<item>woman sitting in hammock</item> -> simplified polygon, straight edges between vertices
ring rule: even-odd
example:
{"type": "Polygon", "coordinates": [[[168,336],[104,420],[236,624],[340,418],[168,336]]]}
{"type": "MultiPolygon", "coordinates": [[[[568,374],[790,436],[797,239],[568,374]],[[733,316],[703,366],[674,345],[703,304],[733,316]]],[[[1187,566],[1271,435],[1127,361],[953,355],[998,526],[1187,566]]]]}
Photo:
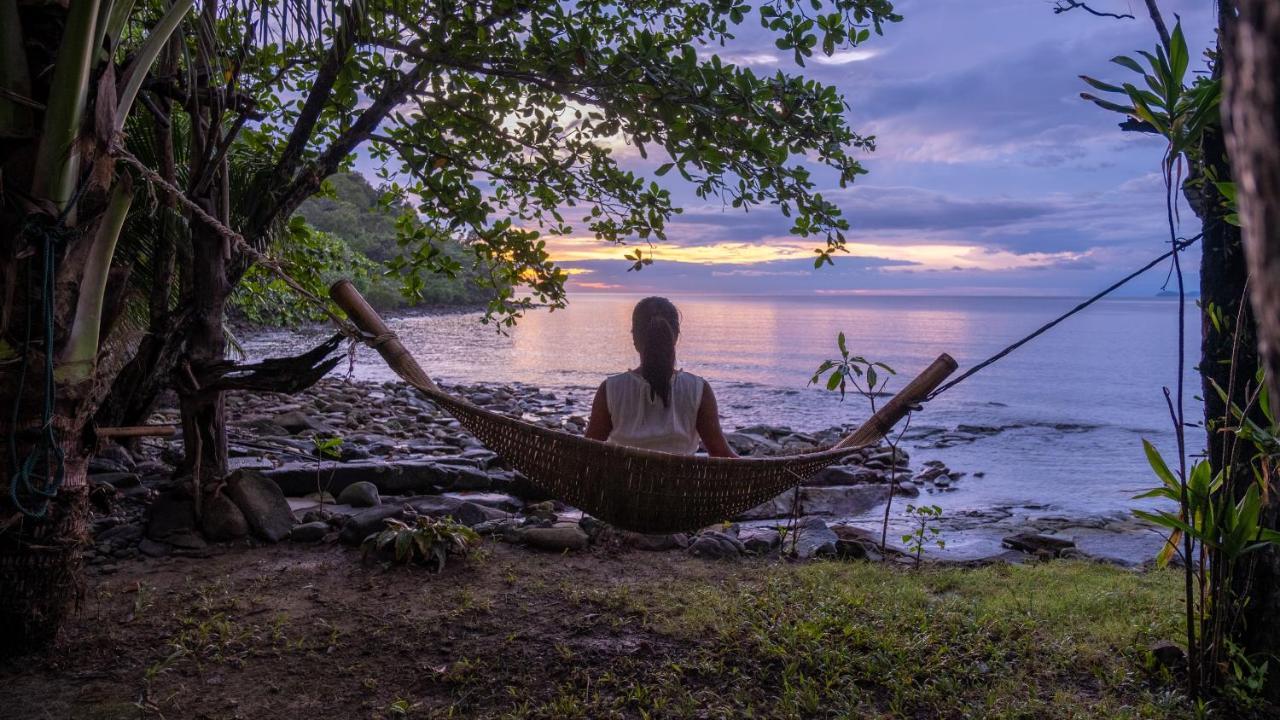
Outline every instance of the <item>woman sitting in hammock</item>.
{"type": "Polygon", "coordinates": [[[665,297],[648,297],[636,304],[632,317],[632,339],[641,359],[639,368],[608,377],[600,386],[595,396],[585,437],[632,447],[686,455],[694,454],[701,443],[712,457],[737,457],[726,441],[719,421],[717,401],[708,383],[699,376],[676,369],[675,345],[679,335],[680,318],[676,307],[665,297]]]}

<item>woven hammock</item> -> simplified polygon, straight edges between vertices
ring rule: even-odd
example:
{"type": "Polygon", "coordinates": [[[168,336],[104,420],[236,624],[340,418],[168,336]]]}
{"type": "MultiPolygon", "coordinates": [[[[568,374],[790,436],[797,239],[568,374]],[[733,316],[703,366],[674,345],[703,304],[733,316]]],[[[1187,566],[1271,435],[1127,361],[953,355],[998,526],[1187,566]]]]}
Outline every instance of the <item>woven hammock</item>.
{"type": "Polygon", "coordinates": [[[610,444],[550,429],[481,408],[438,387],[350,282],[342,280],[331,286],[330,295],[346,312],[396,374],[458,420],[462,426],[545,493],[620,528],[645,533],[689,532],[733,517],[768,500],[879,439],[958,367],[951,356],[943,354],[853,433],[828,449],[800,454],[762,458],[717,458],[679,455],[610,444]]]}

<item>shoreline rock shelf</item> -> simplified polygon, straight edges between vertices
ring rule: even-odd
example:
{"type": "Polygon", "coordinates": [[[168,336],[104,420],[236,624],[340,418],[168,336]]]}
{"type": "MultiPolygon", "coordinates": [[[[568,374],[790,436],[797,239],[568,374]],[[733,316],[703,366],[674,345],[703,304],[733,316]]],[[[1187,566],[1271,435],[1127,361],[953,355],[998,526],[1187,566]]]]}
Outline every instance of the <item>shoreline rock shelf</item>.
{"type": "MultiPolygon", "coordinates": [[[[913,472],[908,451],[876,445],[852,454],[846,463],[822,470],[796,491],[787,491],[736,518],[752,525],[708,528],[692,535],[641,535],[610,527],[546,497],[459,426],[458,422],[400,383],[351,382],[329,377],[297,395],[228,393],[228,425],[234,473],[202,498],[200,523],[183,479],[170,477],[182,454],[181,440],[150,441],[139,460],[118,446],[105,449],[92,462],[90,480],[115,506],[92,524],[96,540],[89,562],[106,565],[142,553],[150,555],[208,553],[207,542],[338,542],[356,546],[391,518],[450,516],[486,535],[547,550],[573,552],[601,544],[644,550],[683,550],[709,559],[784,552],[801,556],[879,557],[866,541],[836,535],[824,520],[857,516],[883,503],[891,491],[899,498],[947,490],[961,476],[932,459],[913,472]],[[782,543],[778,527],[791,519],[798,498],[802,517],[790,541],[782,543]]],[[[554,394],[527,385],[459,386],[453,390],[476,404],[551,428],[581,433],[590,390],[554,394]]],[[[850,428],[836,427],[805,433],[784,426],[758,425],[734,429],[727,438],[738,453],[748,457],[806,452],[838,441],[850,428]]],[[[176,422],[176,410],[165,408],[152,417],[155,423],[176,422]]]]}

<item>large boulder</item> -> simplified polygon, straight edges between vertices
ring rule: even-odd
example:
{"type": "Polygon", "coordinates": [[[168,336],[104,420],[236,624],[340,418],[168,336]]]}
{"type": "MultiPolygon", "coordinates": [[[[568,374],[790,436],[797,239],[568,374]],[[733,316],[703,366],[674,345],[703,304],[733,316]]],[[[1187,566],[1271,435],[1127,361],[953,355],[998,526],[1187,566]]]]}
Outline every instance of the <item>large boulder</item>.
{"type": "Polygon", "coordinates": [[[246,518],[234,501],[225,494],[217,493],[209,497],[204,503],[201,521],[201,529],[207,539],[216,542],[233,541],[244,537],[250,532],[246,518]]]}
{"type": "Polygon", "coordinates": [[[294,519],[288,503],[279,486],[255,470],[241,469],[229,476],[227,480],[227,494],[241,511],[253,535],[268,542],[278,542],[286,538],[292,529],[294,519]]]}
{"type": "Polygon", "coordinates": [[[387,519],[403,517],[405,513],[404,506],[399,504],[384,504],[369,509],[348,518],[339,535],[339,540],[343,543],[350,545],[359,545],[372,533],[382,530],[387,519]]]}
{"type": "Polygon", "coordinates": [[[354,507],[364,508],[371,507],[381,504],[381,499],[377,486],[367,481],[360,481],[347,486],[338,494],[338,503],[348,504],[354,507]]]}
{"type": "Polygon", "coordinates": [[[1075,543],[1072,539],[1052,535],[1031,533],[1019,533],[1003,538],[1002,544],[1012,549],[1038,556],[1053,557],[1061,557],[1064,552],[1075,547],[1075,543]]]}
{"type": "Polygon", "coordinates": [[[191,498],[179,492],[167,492],[162,494],[149,506],[147,514],[147,537],[157,541],[166,541],[171,537],[194,533],[196,524],[194,504],[191,498]]]}
{"type": "Polygon", "coordinates": [[[838,465],[825,468],[806,479],[803,484],[811,487],[842,486],[879,482],[882,478],[882,474],[878,471],[855,465],[838,465]]]}
{"type": "Polygon", "coordinates": [[[295,526],[290,536],[291,541],[302,543],[313,543],[322,540],[329,529],[328,523],[322,521],[314,521],[295,526]]]}
{"type": "Polygon", "coordinates": [[[489,474],[483,470],[472,467],[459,465],[452,468],[453,472],[448,489],[458,491],[487,491],[492,489],[494,483],[489,474]]]}
{"type": "MultiPolygon", "coordinates": [[[[822,487],[802,487],[799,492],[801,514],[844,517],[859,515],[884,502],[888,496],[888,484],[864,484],[862,485],[822,487]]],[[[743,513],[738,519],[745,520],[755,520],[785,518],[793,515],[794,490],[788,490],[772,499],[743,513]]]]}
{"type": "Polygon", "coordinates": [[[443,496],[456,498],[460,500],[498,509],[505,512],[512,513],[520,512],[524,507],[524,502],[513,496],[502,493],[468,492],[449,492],[443,496]]]}
{"type": "Polygon", "coordinates": [[[746,550],[742,542],[733,534],[716,530],[705,530],[694,538],[688,549],[689,554],[698,557],[710,559],[735,559],[744,554],[746,550]]]}
{"type": "Polygon", "coordinates": [[[351,545],[358,545],[371,534],[384,529],[386,519],[397,519],[406,521],[415,515],[438,518],[450,517],[461,524],[474,527],[483,523],[510,519],[510,514],[496,508],[478,504],[456,497],[433,495],[401,498],[359,512],[348,518],[339,536],[341,542],[351,545]]]}
{"type": "Polygon", "coordinates": [[[309,431],[319,433],[333,434],[334,430],[318,420],[298,410],[293,410],[278,414],[271,418],[271,422],[275,425],[294,435],[309,431]]]}
{"type": "Polygon", "coordinates": [[[452,489],[460,473],[458,467],[445,465],[435,461],[414,460],[391,463],[374,461],[349,462],[311,462],[286,464],[263,474],[277,483],[287,496],[302,496],[319,488],[338,494],[348,486],[360,482],[371,482],[382,495],[427,494],[452,489]]]}
{"type": "Polygon", "coordinates": [[[136,487],[140,484],[140,478],[138,474],[130,472],[104,472],[102,473],[90,473],[88,476],[88,482],[91,486],[104,483],[116,488],[122,489],[136,487]]]}
{"type": "MultiPolygon", "coordinates": [[[[794,547],[794,553],[797,558],[806,559],[818,556],[833,556],[836,552],[836,545],[839,538],[820,518],[812,517],[801,518],[795,530],[794,547]]],[[[789,541],[788,548],[792,545],[789,541]]]]}
{"type": "Polygon", "coordinates": [[[757,527],[753,528],[746,528],[740,531],[739,538],[747,552],[758,555],[770,553],[780,545],[780,534],[776,529],[768,527],[757,527]]]}
{"type": "Polygon", "coordinates": [[[751,432],[754,428],[745,429],[724,434],[726,441],[738,454],[747,456],[758,455],[769,455],[776,454],[782,451],[782,445],[764,434],[751,432]]]}
{"type": "Polygon", "coordinates": [[[589,528],[587,533],[592,536],[593,542],[602,543],[608,543],[621,547],[625,547],[645,551],[667,551],[687,548],[690,544],[690,539],[685,533],[663,534],[648,534],[625,530],[614,527],[592,518],[584,518],[581,524],[586,528],[588,519],[592,520],[600,528],[594,535],[589,528]]]}

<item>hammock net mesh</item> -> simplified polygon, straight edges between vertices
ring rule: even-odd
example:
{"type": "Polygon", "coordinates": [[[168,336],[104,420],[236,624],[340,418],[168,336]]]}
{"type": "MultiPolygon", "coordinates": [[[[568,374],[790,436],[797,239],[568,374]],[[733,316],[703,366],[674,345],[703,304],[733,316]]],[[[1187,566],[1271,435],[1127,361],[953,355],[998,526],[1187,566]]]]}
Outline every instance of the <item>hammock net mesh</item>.
{"type": "Polygon", "coordinates": [[[880,438],[957,367],[955,361],[944,353],[859,428],[830,449],[800,454],[761,458],[717,458],[679,455],[624,447],[558,431],[484,409],[439,388],[349,281],[338,281],[329,293],[364,333],[394,372],[454,417],[473,435],[542,491],[597,518],[624,529],[646,533],[669,533],[695,530],[734,517],[795,486],[822,469],[838,462],[880,438]]]}

